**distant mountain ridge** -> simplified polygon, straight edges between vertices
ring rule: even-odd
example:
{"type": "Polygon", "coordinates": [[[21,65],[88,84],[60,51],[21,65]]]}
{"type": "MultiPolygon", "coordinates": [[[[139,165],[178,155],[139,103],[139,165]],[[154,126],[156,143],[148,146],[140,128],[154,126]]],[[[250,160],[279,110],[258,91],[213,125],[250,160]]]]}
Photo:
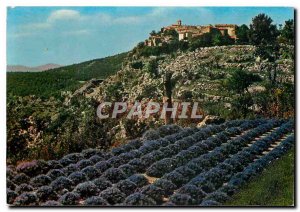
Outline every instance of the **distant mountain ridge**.
{"type": "Polygon", "coordinates": [[[39,72],[48,70],[58,68],[63,66],[61,65],[51,63],[47,64],[46,64],[38,66],[32,67],[20,65],[7,65],[7,72],[39,72]]]}

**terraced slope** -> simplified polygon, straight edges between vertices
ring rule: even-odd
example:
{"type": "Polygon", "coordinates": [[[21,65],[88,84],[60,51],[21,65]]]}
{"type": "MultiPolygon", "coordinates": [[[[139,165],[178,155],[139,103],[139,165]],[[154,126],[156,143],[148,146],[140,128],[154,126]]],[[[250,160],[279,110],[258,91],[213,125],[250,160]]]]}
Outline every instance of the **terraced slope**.
{"type": "Polygon", "coordinates": [[[281,156],[294,145],[294,120],[270,120],[261,119],[257,120],[244,120],[230,121],[220,125],[213,125],[202,128],[186,128],[167,136],[154,140],[134,140],[120,147],[115,148],[110,152],[102,152],[96,149],[90,149],[77,153],[70,154],[57,161],[34,161],[22,164],[17,167],[7,167],[7,200],[9,204],[17,206],[26,206],[41,205],[46,206],[69,205],[96,205],[107,206],[111,205],[146,206],[152,205],[175,206],[179,205],[208,206],[220,205],[224,202],[244,184],[251,178],[257,175],[272,161],[281,156]]]}

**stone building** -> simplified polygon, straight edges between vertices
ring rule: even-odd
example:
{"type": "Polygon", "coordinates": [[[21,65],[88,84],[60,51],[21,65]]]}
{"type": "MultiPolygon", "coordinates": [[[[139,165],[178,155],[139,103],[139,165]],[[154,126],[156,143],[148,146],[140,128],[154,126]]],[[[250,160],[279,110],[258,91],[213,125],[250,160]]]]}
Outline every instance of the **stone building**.
{"type": "Polygon", "coordinates": [[[145,45],[150,46],[156,46],[160,44],[162,43],[160,42],[167,42],[171,40],[170,36],[164,36],[164,32],[168,31],[169,30],[175,30],[178,34],[178,39],[181,40],[187,40],[191,38],[200,36],[206,33],[212,32],[214,30],[220,31],[222,35],[228,35],[233,39],[237,39],[236,32],[237,25],[231,24],[220,24],[203,26],[199,25],[183,25],[181,20],[179,20],[174,24],[161,28],[161,29],[160,33],[156,35],[152,35],[145,41],[145,45]]]}

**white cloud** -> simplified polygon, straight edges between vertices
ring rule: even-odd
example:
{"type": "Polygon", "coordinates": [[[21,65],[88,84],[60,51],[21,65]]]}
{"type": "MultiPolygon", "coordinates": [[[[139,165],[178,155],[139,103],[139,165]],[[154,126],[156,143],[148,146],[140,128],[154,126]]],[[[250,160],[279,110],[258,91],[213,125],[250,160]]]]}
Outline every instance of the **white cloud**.
{"type": "Polygon", "coordinates": [[[67,31],[63,32],[64,35],[86,35],[90,34],[90,31],[85,29],[80,29],[82,30],[67,31]]]}
{"type": "MultiPolygon", "coordinates": [[[[95,28],[103,26],[116,25],[142,25],[148,23],[156,23],[157,26],[161,25],[168,24],[177,20],[176,18],[180,19],[178,8],[174,7],[159,7],[151,9],[148,13],[141,15],[135,15],[119,16],[111,15],[106,13],[86,14],[81,14],[79,11],[71,9],[62,9],[56,10],[50,13],[48,17],[42,22],[35,23],[31,23],[21,26],[19,31],[27,35],[34,33],[36,34],[50,29],[56,30],[57,26],[57,33],[64,35],[83,35],[88,33],[95,28]]],[[[201,8],[190,8],[192,14],[195,13],[203,19],[204,17],[211,18],[211,11],[207,9],[201,8]]]]}
{"type": "Polygon", "coordinates": [[[61,20],[77,20],[81,18],[81,16],[79,12],[75,10],[60,9],[62,10],[57,10],[51,13],[47,20],[49,22],[53,22],[61,20]]]}
{"type": "Polygon", "coordinates": [[[34,35],[34,33],[30,32],[16,32],[10,35],[12,38],[19,38],[28,37],[34,35]]]}

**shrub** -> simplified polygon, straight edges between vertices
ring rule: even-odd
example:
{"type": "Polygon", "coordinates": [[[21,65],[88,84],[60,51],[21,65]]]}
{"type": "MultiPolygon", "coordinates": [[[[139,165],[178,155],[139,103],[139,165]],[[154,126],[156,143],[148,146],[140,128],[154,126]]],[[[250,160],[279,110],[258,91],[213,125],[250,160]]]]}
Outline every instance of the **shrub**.
{"type": "Polygon", "coordinates": [[[154,151],[147,154],[141,158],[142,162],[147,166],[149,166],[156,161],[161,159],[165,156],[164,155],[161,151],[157,150],[154,151]]]}
{"type": "Polygon", "coordinates": [[[69,154],[63,157],[65,159],[71,160],[73,162],[71,163],[76,163],[80,160],[84,159],[84,158],[83,154],[79,153],[72,153],[70,154],[69,154]]]}
{"type": "Polygon", "coordinates": [[[51,206],[49,207],[56,206],[61,206],[61,203],[60,203],[56,201],[50,200],[46,202],[40,205],[43,206],[51,206]]]}
{"type": "Polygon", "coordinates": [[[128,178],[128,179],[133,182],[139,187],[141,187],[147,185],[149,183],[147,179],[144,175],[139,174],[135,174],[131,176],[128,178]]]}
{"type": "Polygon", "coordinates": [[[47,162],[49,169],[60,169],[64,167],[58,162],[59,161],[54,160],[50,160],[47,162]]]}
{"type": "Polygon", "coordinates": [[[205,184],[200,186],[203,191],[207,193],[213,192],[215,189],[215,188],[214,184],[208,181],[205,183],[205,184]]]}
{"type": "Polygon", "coordinates": [[[93,166],[89,166],[81,170],[83,174],[84,173],[86,175],[89,180],[91,180],[95,178],[100,176],[102,174],[93,166]]]}
{"type": "Polygon", "coordinates": [[[143,145],[143,146],[140,147],[139,150],[142,154],[146,154],[152,152],[150,151],[158,150],[156,149],[160,148],[159,143],[155,140],[147,140],[149,141],[145,141],[143,145]]]}
{"type": "Polygon", "coordinates": [[[22,184],[23,183],[27,183],[31,180],[30,179],[26,174],[22,173],[21,173],[17,175],[13,178],[13,182],[18,185],[22,184]]]}
{"type": "Polygon", "coordinates": [[[38,169],[38,165],[37,160],[32,160],[34,161],[27,162],[23,162],[19,164],[16,168],[16,169],[18,172],[22,172],[29,176],[34,176],[36,173],[38,169]]]}
{"type": "Polygon", "coordinates": [[[13,204],[16,206],[26,206],[35,205],[37,201],[37,197],[34,193],[30,193],[27,192],[23,193],[17,197],[16,198],[13,204]]]}
{"type": "Polygon", "coordinates": [[[172,202],[166,202],[162,204],[162,206],[171,207],[175,206],[177,205],[172,202]]]}
{"type": "Polygon", "coordinates": [[[170,201],[174,203],[176,205],[186,206],[191,205],[195,205],[196,203],[196,201],[190,196],[191,195],[183,194],[176,193],[170,197],[170,201]]]}
{"type": "Polygon", "coordinates": [[[205,143],[203,142],[199,142],[201,143],[196,143],[194,146],[200,147],[204,152],[205,150],[205,152],[209,150],[209,146],[205,143]]]}
{"type": "Polygon", "coordinates": [[[130,165],[129,164],[125,164],[123,165],[122,165],[118,168],[122,171],[123,171],[126,176],[127,177],[128,177],[134,174],[135,173],[135,169],[130,165]]]}
{"type": "Polygon", "coordinates": [[[184,150],[180,152],[175,156],[173,158],[175,161],[176,166],[181,166],[188,162],[191,158],[192,160],[192,153],[186,150],[184,150]]]}
{"type": "Polygon", "coordinates": [[[7,180],[7,184],[6,182],[7,189],[8,188],[12,190],[13,190],[17,187],[16,186],[11,180],[7,180]]]}
{"type": "Polygon", "coordinates": [[[51,183],[51,178],[49,176],[45,175],[38,175],[38,176],[33,178],[33,180],[32,178],[30,182],[34,187],[38,187],[48,185],[51,183]]]}
{"type": "Polygon", "coordinates": [[[36,194],[40,201],[52,200],[56,200],[57,198],[58,197],[56,192],[49,186],[43,186],[39,188],[38,188],[36,192],[36,194]]]}
{"type": "Polygon", "coordinates": [[[106,179],[102,177],[101,177],[99,178],[98,178],[92,181],[98,188],[101,192],[102,191],[106,189],[107,189],[107,188],[112,186],[111,182],[106,179]]]}
{"type": "Polygon", "coordinates": [[[89,181],[87,182],[81,183],[76,186],[74,190],[76,192],[82,196],[83,197],[91,196],[96,195],[99,193],[99,189],[98,188],[93,182],[89,181]]]}
{"type": "Polygon", "coordinates": [[[198,165],[196,162],[192,161],[191,161],[187,163],[186,166],[187,167],[197,173],[201,172],[203,170],[202,166],[198,165]]]}
{"type": "Polygon", "coordinates": [[[82,169],[88,166],[91,166],[95,164],[91,161],[87,159],[83,159],[85,160],[82,160],[78,162],[77,162],[76,166],[80,169],[82,169]]]}
{"type": "Polygon", "coordinates": [[[124,202],[124,205],[131,206],[147,206],[156,205],[155,201],[149,197],[141,193],[134,193],[127,197],[124,202]]]}
{"type": "Polygon", "coordinates": [[[161,147],[160,150],[164,155],[166,157],[172,157],[173,153],[173,152],[168,146],[166,147],[161,147]]]}
{"type": "Polygon", "coordinates": [[[151,129],[147,131],[143,134],[142,139],[145,140],[155,140],[160,138],[160,136],[158,132],[152,129],[151,129]]]}
{"type": "Polygon", "coordinates": [[[173,170],[176,163],[173,158],[165,158],[153,164],[147,169],[146,174],[153,177],[160,177],[164,175],[164,174],[173,170]]]}
{"type": "Polygon", "coordinates": [[[135,193],[134,192],[137,187],[137,185],[133,182],[127,179],[126,180],[122,180],[115,185],[120,191],[127,195],[130,195],[131,193],[135,193]]]}
{"type": "Polygon", "coordinates": [[[6,190],[7,202],[9,204],[13,204],[13,203],[15,199],[18,195],[16,192],[10,189],[8,189],[6,190]]]}
{"type": "Polygon", "coordinates": [[[98,154],[99,156],[105,158],[103,159],[107,160],[112,157],[113,157],[113,154],[110,152],[104,152],[106,153],[103,152],[102,151],[100,156],[98,152],[97,156],[98,154]]]}
{"type": "Polygon", "coordinates": [[[73,163],[72,162],[71,160],[66,158],[63,158],[58,161],[62,166],[66,166],[73,163]]]}
{"type": "Polygon", "coordinates": [[[100,172],[103,172],[110,168],[112,166],[106,161],[101,161],[97,163],[96,163],[94,167],[100,172]]]}
{"type": "Polygon", "coordinates": [[[124,153],[123,153],[118,156],[122,162],[122,163],[126,163],[132,159],[134,159],[136,156],[137,155],[133,152],[126,152],[124,153]]]}
{"type": "Polygon", "coordinates": [[[172,144],[168,146],[170,147],[169,148],[172,153],[172,155],[174,155],[181,151],[182,148],[177,144],[172,144]]]}
{"type": "Polygon", "coordinates": [[[222,205],[218,202],[213,200],[206,200],[204,201],[199,205],[204,206],[217,206],[222,205]]]}
{"type": "Polygon", "coordinates": [[[218,190],[221,192],[223,192],[230,196],[234,194],[236,192],[237,188],[236,186],[230,185],[228,184],[223,186],[218,190]]]}
{"type": "Polygon", "coordinates": [[[206,155],[203,155],[197,158],[191,160],[191,162],[195,163],[196,164],[202,168],[206,168],[211,167],[214,165],[210,160],[210,159],[209,155],[205,154],[206,155]]]}
{"type": "Polygon", "coordinates": [[[106,200],[109,204],[113,205],[118,203],[122,203],[126,197],[127,196],[118,189],[113,187],[109,187],[111,188],[108,188],[100,193],[100,197],[101,197],[106,200]]]}
{"type": "Polygon", "coordinates": [[[66,175],[72,174],[71,173],[79,170],[77,166],[75,165],[77,164],[71,164],[66,167],[62,169],[63,173],[66,175]]]}
{"type": "Polygon", "coordinates": [[[123,164],[123,163],[122,159],[118,156],[114,156],[112,157],[106,161],[110,164],[111,164],[112,167],[118,167],[123,164]]]}
{"type": "Polygon", "coordinates": [[[230,139],[224,132],[220,132],[222,133],[218,133],[216,136],[217,140],[218,139],[223,143],[224,143],[230,139]]]}
{"type": "Polygon", "coordinates": [[[159,143],[160,149],[161,147],[165,147],[169,145],[170,145],[170,143],[167,139],[163,138],[158,139],[157,142],[159,143]]]}
{"type": "Polygon", "coordinates": [[[124,148],[122,147],[124,146],[119,146],[121,147],[116,147],[111,149],[111,153],[115,156],[119,155],[126,152],[124,148]]]}
{"type": "Polygon", "coordinates": [[[78,184],[83,182],[87,180],[88,179],[86,175],[85,173],[84,175],[84,173],[80,171],[77,171],[72,173],[67,177],[75,183],[73,184],[78,184]]]}
{"type": "Polygon", "coordinates": [[[147,185],[141,188],[140,191],[141,193],[146,195],[146,196],[151,198],[156,201],[156,203],[160,204],[161,203],[162,203],[164,193],[163,189],[152,184],[148,185],[147,185]]]}
{"type": "Polygon", "coordinates": [[[81,154],[82,154],[84,158],[89,158],[94,155],[99,154],[97,153],[102,152],[100,150],[89,148],[90,149],[86,149],[81,152],[81,154]]]}
{"type": "Polygon", "coordinates": [[[224,170],[226,174],[227,174],[231,173],[234,169],[232,165],[225,163],[221,163],[217,165],[216,168],[218,168],[224,170]]]}
{"type": "Polygon", "coordinates": [[[131,150],[139,148],[139,147],[143,145],[142,144],[141,140],[137,139],[135,139],[128,142],[128,143],[124,145],[125,147],[123,148],[127,149],[127,146],[129,149],[133,149],[131,150]]]}
{"type": "Polygon", "coordinates": [[[64,174],[61,170],[57,169],[52,169],[54,170],[50,170],[47,174],[47,176],[48,176],[53,180],[54,180],[59,177],[64,176],[64,174]]]}
{"type": "Polygon", "coordinates": [[[216,191],[212,193],[207,195],[204,200],[212,200],[218,202],[225,202],[229,200],[229,198],[227,194],[223,192],[217,191],[216,191]]]}
{"type": "Polygon", "coordinates": [[[194,146],[196,145],[190,147],[186,150],[193,154],[193,157],[195,157],[205,153],[206,151],[202,148],[198,146],[194,146]]]}
{"type": "Polygon", "coordinates": [[[106,206],[110,204],[107,201],[102,198],[98,196],[91,196],[93,197],[88,198],[84,201],[84,205],[100,206],[106,206]]]}
{"type": "Polygon", "coordinates": [[[137,172],[144,172],[146,168],[146,164],[139,158],[134,158],[136,159],[131,160],[128,164],[132,166],[137,172]]]}
{"type": "Polygon", "coordinates": [[[58,191],[64,189],[68,189],[72,188],[73,184],[73,183],[74,182],[69,179],[63,176],[59,177],[56,180],[52,181],[53,182],[49,185],[56,191],[58,191]]]}
{"type": "Polygon", "coordinates": [[[60,197],[58,201],[63,205],[77,205],[80,199],[80,195],[78,193],[72,192],[68,192],[66,193],[60,197]]]}
{"type": "Polygon", "coordinates": [[[126,178],[126,176],[124,172],[117,168],[110,168],[104,172],[102,176],[105,178],[106,178],[112,182],[113,183],[117,183],[117,182],[126,178]]]}
{"type": "Polygon", "coordinates": [[[97,155],[94,155],[90,157],[89,160],[93,162],[95,164],[100,161],[104,159],[103,158],[97,155]]]}
{"type": "Polygon", "coordinates": [[[12,166],[8,166],[6,169],[6,178],[10,180],[13,179],[14,176],[17,175],[17,172],[16,172],[14,167],[12,166]]]}
{"type": "Polygon", "coordinates": [[[196,172],[186,166],[182,166],[177,168],[176,167],[175,171],[181,174],[185,177],[189,179],[190,179],[195,176],[196,173],[194,173],[196,172]]]}
{"type": "Polygon", "coordinates": [[[152,184],[154,185],[161,188],[163,191],[165,196],[167,196],[173,194],[174,190],[176,190],[176,185],[171,182],[171,181],[163,179],[159,179],[157,180],[152,184]]]}
{"type": "Polygon", "coordinates": [[[191,138],[193,137],[186,137],[182,139],[175,142],[175,145],[177,145],[181,147],[181,149],[186,149],[191,146],[191,145],[195,143],[194,139],[191,138]]]}
{"type": "Polygon", "coordinates": [[[164,125],[160,127],[157,130],[161,137],[166,137],[164,136],[169,135],[180,132],[181,130],[182,132],[182,128],[180,126],[176,125],[164,125]]]}
{"type": "Polygon", "coordinates": [[[173,171],[163,176],[163,179],[165,179],[169,180],[173,183],[178,187],[179,187],[183,184],[189,181],[188,180],[187,178],[186,178],[181,174],[175,171],[173,171]]]}
{"type": "Polygon", "coordinates": [[[24,184],[19,184],[21,185],[17,186],[16,191],[19,195],[20,194],[24,192],[29,192],[34,190],[34,188],[30,185],[23,183],[24,184]]]}
{"type": "Polygon", "coordinates": [[[216,187],[218,187],[222,185],[223,183],[224,178],[225,174],[225,173],[222,169],[214,168],[204,174],[205,178],[209,181],[213,183],[212,184],[216,187]]]}
{"type": "Polygon", "coordinates": [[[182,138],[183,137],[179,135],[181,134],[180,133],[169,135],[163,138],[168,141],[168,143],[169,141],[171,145],[172,144],[176,142],[177,140],[182,138]]]}
{"type": "Polygon", "coordinates": [[[178,193],[184,194],[188,194],[189,195],[198,202],[199,202],[205,197],[206,193],[196,186],[191,184],[188,184],[182,187],[178,190],[178,193]]]}

